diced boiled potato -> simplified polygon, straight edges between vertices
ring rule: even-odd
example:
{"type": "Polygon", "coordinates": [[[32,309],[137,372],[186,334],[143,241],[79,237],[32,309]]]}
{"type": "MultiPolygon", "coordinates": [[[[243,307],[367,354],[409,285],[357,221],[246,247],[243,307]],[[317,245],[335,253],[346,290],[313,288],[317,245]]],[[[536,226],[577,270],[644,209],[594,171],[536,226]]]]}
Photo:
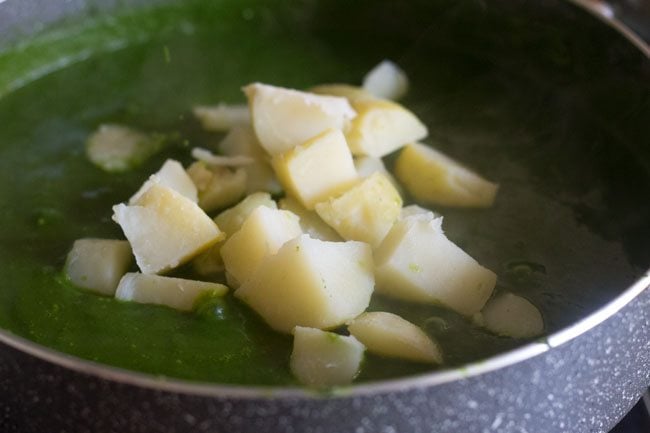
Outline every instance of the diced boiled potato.
{"type": "Polygon", "coordinates": [[[426,126],[410,111],[396,103],[385,100],[375,99],[365,99],[354,102],[353,106],[357,113],[350,126],[346,131],[346,138],[353,155],[367,155],[377,157],[382,157],[400,148],[409,143],[425,138],[428,133],[426,126]]]}
{"type": "Polygon", "coordinates": [[[120,279],[127,271],[132,262],[133,258],[128,241],[118,240],[85,238],[76,240],[71,250],[68,254],[65,266],[65,273],[73,284],[79,287],[103,294],[112,296],[115,292],[120,279]]]}
{"type": "Polygon", "coordinates": [[[363,179],[368,177],[376,172],[380,172],[387,177],[401,196],[403,195],[402,187],[393,176],[386,168],[381,158],[366,156],[359,156],[354,158],[354,163],[358,176],[363,179]]]}
{"type": "Polygon", "coordinates": [[[408,90],[409,84],[408,78],[402,69],[392,62],[388,60],[384,60],[376,66],[370,71],[366,75],[363,80],[363,89],[375,96],[381,98],[396,100],[400,98],[406,94],[408,90]]]}
{"type": "Polygon", "coordinates": [[[441,216],[432,211],[426,208],[424,208],[418,205],[413,204],[403,207],[400,213],[400,219],[404,219],[410,217],[419,215],[423,218],[430,220],[441,216]]]}
{"type": "Polygon", "coordinates": [[[275,255],[268,256],[260,265],[254,275],[242,284],[234,295],[255,309],[274,330],[289,333],[297,326],[331,329],[341,325],[361,314],[368,307],[373,290],[374,284],[372,251],[369,245],[357,241],[341,242],[327,242],[311,238],[307,235],[303,235],[284,244],[275,255]]]}
{"type": "Polygon", "coordinates": [[[265,257],[275,253],[284,243],[302,234],[298,217],[294,214],[287,211],[274,209],[264,206],[259,206],[251,212],[238,231],[231,235],[221,248],[221,254],[226,269],[235,282],[241,284],[252,275],[265,257]]]}
{"type": "Polygon", "coordinates": [[[366,346],[369,352],[384,356],[405,359],[418,362],[433,363],[439,364],[443,362],[442,352],[438,344],[417,326],[394,314],[386,312],[365,312],[348,324],[348,331],[366,346]]]}
{"type": "Polygon", "coordinates": [[[246,173],[243,168],[232,170],[226,167],[210,166],[201,161],[196,161],[187,169],[187,173],[196,185],[198,192],[198,203],[201,208],[207,212],[211,212],[218,209],[230,206],[238,201],[244,194],[246,190],[246,173]]]}
{"type": "Polygon", "coordinates": [[[194,202],[198,202],[198,194],[196,186],[181,164],[177,160],[167,159],[159,171],[150,177],[134,195],[129,199],[129,204],[134,204],[149,188],[152,184],[156,183],[174,190],[188,198],[194,202]]]}
{"type": "Polygon", "coordinates": [[[313,238],[328,241],[341,241],[342,239],[335,230],[325,223],[315,211],[308,210],[297,201],[297,200],[290,196],[286,196],[279,201],[279,205],[281,209],[287,210],[292,212],[300,218],[299,222],[303,232],[310,235],[313,238]]]}
{"type": "Polygon", "coordinates": [[[113,220],[119,224],[130,243],[138,265],[143,273],[150,274],[163,272],[176,267],[204,251],[221,239],[223,235],[217,226],[194,202],[170,188],[154,184],[132,205],[119,204],[113,207],[113,220]]]}
{"type": "Polygon", "coordinates": [[[381,173],[377,172],[362,181],[339,196],[316,204],[315,209],[319,216],[345,239],[363,241],[375,248],[379,245],[400,215],[402,204],[402,199],[386,176],[381,173]]]}
{"type": "Polygon", "coordinates": [[[118,299],[146,304],[154,304],[163,305],[183,311],[191,311],[194,307],[197,300],[204,296],[210,295],[215,296],[222,296],[227,292],[228,288],[222,284],[154,275],[135,273],[126,273],[120,281],[115,296],[118,299]]]}
{"type": "Polygon", "coordinates": [[[315,86],[309,89],[310,92],[323,95],[337,96],[347,98],[352,103],[365,99],[375,99],[375,97],[364,89],[360,87],[344,84],[324,84],[315,86]]]}
{"type": "Polygon", "coordinates": [[[313,387],[325,387],[340,386],[350,384],[359,373],[365,348],[354,336],[343,336],[318,329],[298,326],[293,330],[294,338],[293,349],[290,361],[290,367],[293,374],[302,384],[313,387]]]}
{"type": "Polygon", "coordinates": [[[406,146],[399,155],[395,165],[395,174],[398,179],[415,199],[422,202],[447,206],[474,207],[490,207],[493,203],[499,186],[484,179],[459,163],[431,147],[418,143],[413,143],[406,146]]]}
{"type": "Polygon", "coordinates": [[[262,206],[272,209],[277,209],[277,203],[271,198],[270,194],[263,192],[258,192],[249,195],[243,200],[236,205],[220,213],[214,220],[221,230],[225,232],[228,237],[239,230],[244,222],[255,209],[262,206]]]}
{"type": "Polygon", "coordinates": [[[248,106],[244,104],[240,105],[230,105],[221,103],[215,106],[197,106],[193,108],[193,113],[205,130],[220,132],[226,131],[238,125],[245,124],[250,124],[250,115],[248,106]]]}
{"type": "Polygon", "coordinates": [[[483,267],[446,237],[441,228],[442,218],[433,219],[431,216],[415,215],[397,221],[375,253],[376,265],[377,292],[410,301],[441,304],[466,316],[470,316],[479,311],[489,298],[496,283],[496,275],[491,271],[483,267]]]}
{"type": "Polygon", "coordinates": [[[251,126],[247,125],[241,125],[232,128],[220,144],[219,148],[225,155],[232,156],[245,156],[252,159],[253,163],[243,167],[247,175],[246,190],[247,194],[262,191],[270,192],[275,194],[281,192],[281,187],[275,175],[268,159],[268,155],[259,143],[251,126]]]}
{"type": "MultiPolygon", "coordinates": [[[[277,205],[272,199],[269,193],[259,192],[250,195],[236,205],[220,213],[214,220],[217,225],[226,236],[226,240],[231,235],[240,229],[242,224],[254,209],[260,206],[265,206],[272,209],[277,209],[277,205]]],[[[208,276],[222,272],[225,268],[221,254],[221,248],[225,242],[225,239],[210,248],[205,252],[195,258],[193,262],[193,268],[199,275],[208,276]]]]}
{"type": "Polygon", "coordinates": [[[297,199],[310,211],[317,203],[346,190],[358,179],[351,154],[341,131],[333,129],[329,129],[313,138],[287,152],[274,156],[272,164],[281,183],[288,192],[297,199]]]}
{"type": "Polygon", "coordinates": [[[86,154],[90,161],[97,166],[108,172],[122,172],[136,167],[161,149],[164,141],[162,136],[150,135],[126,126],[114,124],[103,124],[88,139],[86,143],[86,154]]]}
{"type": "Polygon", "coordinates": [[[541,313],[534,305],[524,298],[510,293],[503,293],[490,300],[485,306],[482,311],[482,318],[483,326],[495,334],[516,338],[529,338],[538,336],[542,334],[544,330],[544,323],[541,313]]]}
{"type": "Polygon", "coordinates": [[[245,86],[244,91],[248,97],[252,118],[253,127],[261,145],[271,156],[286,152],[328,129],[342,130],[346,125],[356,114],[346,98],[320,95],[258,83],[245,86]]]}

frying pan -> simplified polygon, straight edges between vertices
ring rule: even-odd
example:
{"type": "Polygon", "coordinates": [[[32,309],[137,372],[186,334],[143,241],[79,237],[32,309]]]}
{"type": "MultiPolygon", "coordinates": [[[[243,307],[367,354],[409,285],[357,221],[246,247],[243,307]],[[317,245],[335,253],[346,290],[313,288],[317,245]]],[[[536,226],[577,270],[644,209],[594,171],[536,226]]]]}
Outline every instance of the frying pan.
{"type": "MultiPolygon", "coordinates": [[[[293,38],[311,38],[349,61],[352,72],[388,56],[406,68],[414,84],[409,106],[429,124],[435,144],[502,184],[496,207],[480,214],[443,208],[449,235],[500,276],[500,289],[521,292],[543,310],[547,337],[483,358],[480,354],[467,365],[396,379],[362,383],[336,395],[321,395],[298,388],[240,387],[156,377],[109,367],[50,350],[9,332],[0,332],[0,424],[3,432],[383,432],[606,432],[630,409],[650,383],[650,250],[650,67],[647,47],[615,21],[608,25],[571,2],[498,1],[324,2],[306,0],[287,3],[223,2],[223,24],[254,11],[259,18],[260,38],[267,28],[279,27],[293,38]],[[521,285],[516,271],[523,263],[534,270],[521,285]]],[[[143,7],[153,2],[7,0],[0,4],[0,37],[5,48],[46,29],[143,7]]],[[[30,81],[57,70],[61,65],[44,50],[30,81]]],[[[5,97],[28,83],[5,78],[0,93],[5,97]]],[[[88,52],[73,43],[67,59],[83,63],[88,52]]],[[[0,180],[9,183],[15,174],[5,169],[0,180]]],[[[122,45],[108,43],[104,52],[120,51],[122,45]]],[[[263,66],[253,62],[251,68],[263,73],[263,66]]],[[[300,70],[291,77],[301,85],[300,78],[300,70]]]]}

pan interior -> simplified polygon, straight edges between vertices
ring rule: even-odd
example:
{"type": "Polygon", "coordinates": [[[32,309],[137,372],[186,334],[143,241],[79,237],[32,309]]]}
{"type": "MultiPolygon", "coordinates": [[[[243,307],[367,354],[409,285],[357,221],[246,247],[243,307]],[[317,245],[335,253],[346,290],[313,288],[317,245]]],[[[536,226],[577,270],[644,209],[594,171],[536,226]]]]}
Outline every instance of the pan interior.
{"type": "MultiPolygon", "coordinates": [[[[254,314],[230,297],[205,303],[195,315],[183,315],[163,308],[127,304],[77,291],[59,273],[73,240],[82,237],[122,237],[118,227],[110,219],[112,205],[124,200],[169,156],[188,163],[188,147],[214,144],[220,137],[202,132],[187,110],[195,104],[244,101],[239,88],[253,80],[300,88],[324,82],[358,83],[365,72],[385,57],[393,60],[406,70],[413,86],[403,103],[421,117],[431,131],[428,142],[502,185],[495,206],[486,210],[435,209],[444,215],[446,235],[499,276],[497,289],[521,294],[542,309],[548,334],[577,321],[615,297],[644,272],[650,262],[650,129],[650,66],[648,60],[610,29],[568,4],[552,2],[415,1],[404,4],[387,1],[305,1],[276,2],[223,0],[218,2],[189,2],[87,17],[84,22],[70,22],[0,53],[0,195],[3,199],[0,221],[0,327],[46,346],[90,360],[159,375],[219,383],[281,385],[294,383],[287,368],[292,339],[270,332],[254,314]],[[104,174],[85,161],[83,140],[101,122],[120,122],[165,134],[174,143],[165,154],[151,159],[143,169],[122,175],[104,174]]],[[[437,307],[406,304],[375,296],[371,309],[392,309],[436,336],[445,351],[448,367],[479,360],[527,342],[491,336],[457,315],[437,307]]],[[[360,381],[371,381],[425,372],[429,367],[368,357],[360,381]]]]}

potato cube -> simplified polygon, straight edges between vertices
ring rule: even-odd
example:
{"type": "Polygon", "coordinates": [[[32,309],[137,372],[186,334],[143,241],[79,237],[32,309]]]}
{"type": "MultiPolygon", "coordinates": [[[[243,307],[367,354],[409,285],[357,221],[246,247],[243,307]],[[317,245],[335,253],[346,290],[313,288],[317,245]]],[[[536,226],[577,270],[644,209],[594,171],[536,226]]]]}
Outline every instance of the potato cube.
{"type": "Polygon", "coordinates": [[[316,204],[315,209],[319,216],[345,239],[362,241],[370,244],[373,248],[378,246],[400,215],[402,204],[402,199],[387,177],[378,171],[338,197],[316,204]]]}
{"type": "Polygon", "coordinates": [[[428,133],[426,126],[410,111],[397,103],[378,99],[365,99],[354,102],[353,106],[358,113],[346,131],[346,138],[353,155],[367,155],[375,157],[382,157],[394,151],[411,142],[425,138],[428,133]]]}
{"type": "Polygon", "coordinates": [[[247,177],[246,182],[246,193],[249,194],[256,192],[264,191],[276,194],[283,191],[270,164],[267,154],[260,144],[251,126],[247,125],[245,126],[241,125],[232,128],[219,145],[219,149],[227,156],[245,156],[253,159],[252,163],[242,167],[246,173],[247,177]]]}
{"type": "Polygon", "coordinates": [[[126,126],[114,124],[103,124],[88,139],[86,143],[86,155],[93,164],[108,172],[123,172],[138,166],[161,149],[165,141],[163,137],[158,135],[150,135],[126,126]]]}
{"type": "Polygon", "coordinates": [[[442,364],[443,360],[442,352],[438,344],[417,326],[394,314],[386,312],[367,312],[354,319],[348,326],[349,332],[366,346],[368,351],[383,356],[405,359],[411,361],[442,364]]]}
{"type": "Polygon", "coordinates": [[[227,131],[234,127],[244,124],[245,125],[250,124],[250,113],[247,105],[230,105],[221,103],[215,106],[197,106],[193,108],[193,114],[199,121],[204,130],[219,132],[227,131]]]}
{"type": "Polygon", "coordinates": [[[346,99],[340,97],[320,95],[258,83],[245,86],[244,91],[248,97],[254,130],[261,145],[271,156],[286,152],[328,129],[342,130],[346,125],[356,114],[346,99]]]}
{"type": "Polygon", "coordinates": [[[354,336],[344,336],[318,329],[297,326],[293,331],[294,337],[293,349],[290,361],[290,367],[293,374],[302,384],[312,387],[325,387],[340,386],[350,384],[359,373],[365,348],[354,336]]]}
{"type": "Polygon", "coordinates": [[[290,196],[286,196],[278,202],[281,209],[287,210],[292,212],[300,218],[299,222],[303,232],[310,235],[313,238],[328,241],[341,241],[342,239],[335,230],[325,223],[315,211],[308,210],[297,201],[297,200],[290,196]]]}
{"type": "Polygon", "coordinates": [[[363,179],[368,177],[376,172],[380,172],[387,177],[401,196],[403,196],[403,192],[402,187],[393,176],[386,168],[381,158],[366,156],[359,156],[354,159],[354,164],[359,178],[363,179]]]}
{"type": "Polygon", "coordinates": [[[205,250],[220,240],[223,235],[217,226],[195,203],[172,189],[154,183],[133,205],[119,204],[113,207],[113,220],[119,224],[130,243],[138,265],[144,274],[161,273],[179,266],[205,250]]]}
{"type": "Polygon", "coordinates": [[[442,218],[433,219],[430,215],[423,214],[404,218],[396,222],[376,252],[376,266],[377,292],[410,301],[441,304],[467,316],[471,316],[479,311],[489,298],[496,283],[496,275],[491,271],[483,267],[446,237],[441,228],[442,218]]]}
{"type": "Polygon", "coordinates": [[[147,304],[153,304],[164,305],[182,311],[191,311],[194,307],[197,300],[204,296],[223,296],[229,289],[224,285],[216,283],[199,281],[136,273],[127,273],[121,279],[115,295],[117,299],[147,304]]]}
{"type": "Polygon", "coordinates": [[[423,218],[429,219],[429,220],[440,217],[440,215],[434,212],[429,209],[414,204],[403,207],[400,213],[400,219],[404,219],[413,216],[419,215],[423,215],[423,218]]]}
{"type": "Polygon", "coordinates": [[[99,293],[112,296],[115,292],[120,278],[126,273],[132,262],[133,258],[131,251],[131,247],[127,241],[120,240],[98,239],[85,238],[76,240],[71,250],[68,254],[65,266],[65,273],[74,285],[99,293]]]}
{"type": "Polygon", "coordinates": [[[274,330],[289,333],[297,326],[331,329],[341,325],[361,314],[368,307],[373,290],[374,284],[372,251],[369,245],[357,241],[339,242],[328,242],[310,238],[308,235],[303,235],[284,244],[275,255],[268,256],[260,265],[254,275],[242,284],[234,295],[255,309],[274,330]]]}
{"type": "Polygon", "coordinates": [[[277,209],[277,205],[268,193],[258,192],[248,196],[238,204],[224,211],[214,218],[215,224],[225,233],[226,238],[213,246],[203,253],[195,258],[193,262],[193,268],[199,275],[206,276],[213,275],[221,272],[225,269],[221,253],[221,248],[228,237],[240,229],[242,224],[255,209],[260,206],[265,206],[272,209],[277,209]]]}
{"type": "Polygon", "coordinates": [[[198,194],[196,186],[181,164],[177,160],[167,159],[159,171],[150,177],[134,195],[129,200],[129,204],[134,204],[149,188],[152,184],[156,183],[174,190],[188,198],[194,202],[198,202],[198,194]]]}
{"type": "Polygon", "coordinates": [[[488,330],[496,334],[516,338],[530,338],[538,336],[542,334],[544,330],[544,322],[540,311],[530,302],[524,298],[510,293],[503,293],[490,300],[481,311],[483,324],[488,330]]]}
{"type": "Polygon", "coordinates": [[[459,163],[431,147],[418,143],[413,143],[406,146],[400,154],[395,165],[395,174],[398,179],[415,199],[421,202],[446,206],[473,207],[490,207],[493,203],[499,186],[484,179],[459,163]]]}
{"type": "Polygon", "coordinates": [[[253,274],[263,259],[267,256],[273,254],[286,242],[302,234],[298,217],[294,214],[287,211],[274,209],[264,206],[260,206],[252,211],[239,230],[230,236],[221,249],[221,254],[227,271],[236,283],[242,283],[253,274]]]}
{"type": "Polygon", "coordinates": [[[377,97],[394,100],[400,99],[408,92],[409,82],[405,72],[395,64],[388,60],[384,60],[376,66],[364,76],[362,88],[377,97]]]}
{"type": "Polygon", "coordinates": [[[348,148],[342,133],[338,130],[330,129],[283,154],[277,155],[272,159],[272,164],[281,183],[288,192],[300,201],[302,205],[311,210],[317,202],[322,201],[346,190],[358,179],[351,154],[348,148]]]}
{"type": "Polygon", "coordinates": [[[187,170],[188,174],[196,185],[198,190],[198,204],[204,211],[209,212],[222,208],[227,207],[235,203],[245,194],[246,188],[246,172],[242,167],[235,170],[226,167],[218,166],[209,166],[202,161],[196,161],[187,170]]]}

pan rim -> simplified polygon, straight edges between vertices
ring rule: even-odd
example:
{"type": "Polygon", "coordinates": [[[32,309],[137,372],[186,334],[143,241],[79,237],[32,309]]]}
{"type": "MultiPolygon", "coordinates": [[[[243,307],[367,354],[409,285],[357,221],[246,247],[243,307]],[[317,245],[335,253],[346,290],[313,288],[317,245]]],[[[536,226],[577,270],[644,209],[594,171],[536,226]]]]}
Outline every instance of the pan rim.
{"type": "MultiPolygon", "coordinates": [[[[432,387],[459,380],[472,378],[522,362],[549,351],[574,339],[607,320],[643,293],[646,289],[650,289],[650,268],[643,275],[624,291],[605,305],[571,325],[539,340],[483,360],[476,361],[463,366],[402,378],[360,384],[336,389],[331,392],[325,393],[298,387],[275,387],[232,385],[213,383],[204,383],[137,372],[99,363],[54,350],[0,328],[0,342],[19,351],[64,368],[111,382],[173,393],[214,398],[235,398],[244,400],[304,398],[308,399],[357,397],[432,387]]],[[[565,0],[589,13],[621,34],[650,59],[650,46],[613,15],[606,2],[587,0],[565,0]]]]}

